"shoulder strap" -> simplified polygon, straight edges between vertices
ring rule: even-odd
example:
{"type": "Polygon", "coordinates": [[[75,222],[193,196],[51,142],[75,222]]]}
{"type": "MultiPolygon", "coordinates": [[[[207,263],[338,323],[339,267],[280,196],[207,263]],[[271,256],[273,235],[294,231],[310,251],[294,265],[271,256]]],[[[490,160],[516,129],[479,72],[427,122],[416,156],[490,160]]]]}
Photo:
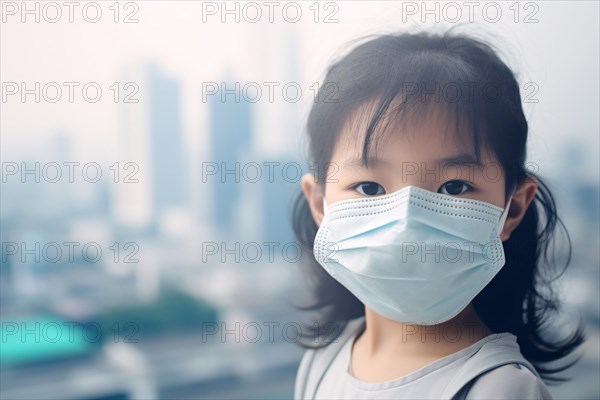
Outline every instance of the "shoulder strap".
{"type": "Polygon", "coordinates": [[[472,356],[466,361],[443,391],[441,399],[453,399],[461,390],[465,386],[472,383],[473,380],[482,374],[497,367],[508,364],[515,363],[522,365],[529,369],[533,374],[540,378],[539,374],[533,365],[523,357],[516,342],[516,338],[513,337],[508,340],[496,343],[489,343],[483,346],[472,356]]]}
{"type": "Polygon", "coordinates": [[[302,395],[301,399],[314,399],[319,385],[328,368],[335,358],[337,354],[348,340],[353,336],[352,334],[362,322],[364,318],[359,318],[348,322],[344,330],[335,341],[333,341],[325,347],[313,352],[308,368],[306,381],[301,390],[302,395]]]}

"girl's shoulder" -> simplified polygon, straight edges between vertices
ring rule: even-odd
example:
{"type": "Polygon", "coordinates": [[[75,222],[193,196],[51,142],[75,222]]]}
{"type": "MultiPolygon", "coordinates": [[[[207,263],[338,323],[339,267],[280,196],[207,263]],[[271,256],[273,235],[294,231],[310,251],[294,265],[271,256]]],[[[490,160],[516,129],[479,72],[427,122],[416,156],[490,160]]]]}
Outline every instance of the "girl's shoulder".
{"type": "Polygon", "coordinates": [[[546,386],[541,379],[528,369],[517,363],[511,363],[493,369],[483,374],[474,380],[468,391],[465,398],[466,400],[485,399],[515,399],[540,400],[551,400],[552,397],[546,386]]]}
{"type": "Polygon", "coordinates": [[[534,365],[525,358],[520,351],[516,336],[508,332],[493,334],[485,338],[485,343],[457,372],[453,382],[446,389],[447,393],[456,394],[456,388],[460,388],[459,393],[453,398],[469,400],[482,399],[512,399],[535,400],[552,400],[552,397],[534,365]]]}
{"type": "Polygon", "coordinates": [[[364,316],[353,320],[348,321],[343,330],[325,346],[317,348],[305,350],[303,355],[296,375],[294,393],[294,399],[303,399],[312,394],[318,384],[318,381],[323,375],[333,360],[346,342],[356,335],[364,326],[364,316]]]}

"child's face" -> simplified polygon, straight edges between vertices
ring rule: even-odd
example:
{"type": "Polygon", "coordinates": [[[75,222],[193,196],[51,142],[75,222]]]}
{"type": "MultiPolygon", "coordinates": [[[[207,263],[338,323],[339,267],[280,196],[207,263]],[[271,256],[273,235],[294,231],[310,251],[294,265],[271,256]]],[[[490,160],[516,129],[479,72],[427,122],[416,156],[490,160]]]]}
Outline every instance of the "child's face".
{"type": "Polygon", "coordinates": [[[415,186],[434,192],[484,201],[504,208],[505,186],[504,174],[499,163],[489,155],[482,154],[481,164],[477,164],[472,144],[463,142],[449,129],[447,133],[445,119],[434,114],[418,125],[409,123],[402,127],[391,127],[379,141],[372,140],[370,151],[377,158],[366,167],[360,162],[367,120],[350,121],[342,131],[333,153],[326,184],[326,200],[328,205],[341,200],[369,197],[392,193],[410,185],[415,186]]]}
{"type": "MultiPolygon", "coordinates": [[[[392,193],[410,185],[430,191],[487,202],[505,208],[505,178],[499,162],[492,156],[482,151],[481,164],[477,164],[473,152],[473,144],[460,139],[450,128],[446,131],[447,121],[438,113],[432,111],[425,121],[416,124],[408,123],[394,127],[390,125],[384,136],[371,141],[370,154],[377,154],[377,161],[371,161],[367,168],[360,162],[366,129],[368,122],[367,118],[352,117],[342,130],[331,159],[331,164],[326,181],[326,200],[328,205],[341,200],[369,197],[392,193]]],[[[504,242],[519,224],[537,191],[537,181],[531,177],[520,184],[513,195],[509,213],[500,236],[504,242]]],[[[302,186],[316,224],[320,225],[323,215],[322,191],[312,174],[308,173],[303,177],[302,186]]]]}

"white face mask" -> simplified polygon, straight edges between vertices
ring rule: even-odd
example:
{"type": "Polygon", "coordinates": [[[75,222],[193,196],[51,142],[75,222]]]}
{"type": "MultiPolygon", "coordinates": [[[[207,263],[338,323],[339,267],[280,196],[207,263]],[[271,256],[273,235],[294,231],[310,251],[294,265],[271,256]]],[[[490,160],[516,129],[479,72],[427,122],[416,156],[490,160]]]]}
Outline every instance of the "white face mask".
{"type": "Polygon", "coordinates": [[[510,198],[504,210],[490,203],[431,192],[414,186],[408,186],[396,192],[381,196],[338,201],[328,207],[324,200],[325,214],[315,238],[314,256],[330,275],[342,284],[364,304],[383,316],[401,322],[426,325],[434,325],[448,320],[460,313],[500,270],[505,262],[503,246],[500,237],[510,204],[510,198]]]}

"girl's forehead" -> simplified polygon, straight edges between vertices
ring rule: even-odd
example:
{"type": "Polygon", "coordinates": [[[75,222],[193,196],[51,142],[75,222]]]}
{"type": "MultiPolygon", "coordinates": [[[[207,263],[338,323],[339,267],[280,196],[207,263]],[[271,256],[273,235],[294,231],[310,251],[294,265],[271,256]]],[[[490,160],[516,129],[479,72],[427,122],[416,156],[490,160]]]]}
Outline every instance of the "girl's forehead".
{"type": "MultiPolygon", "coordinates": [[[[439,107],[430,106],[417,113],[400,113],[388,112],[386,117],[382,118],[369,140],[369,159],[384,159],[392,162],[403,161],[420,161],[425,162],[457,155],[469,155],[476,160],[475,150],[468,126],[455,119],[450,113],[441,111],[439,107]]],[[[358,109],[348,117],[340,131],[332,159],[338,161],[342,158],[356,160],[362,156],[368,127],[375,110],[373,105],[368,103],[358,109]]],[[[481,154],[482,162],[486,159],[486,155],[481,154]]]]}

